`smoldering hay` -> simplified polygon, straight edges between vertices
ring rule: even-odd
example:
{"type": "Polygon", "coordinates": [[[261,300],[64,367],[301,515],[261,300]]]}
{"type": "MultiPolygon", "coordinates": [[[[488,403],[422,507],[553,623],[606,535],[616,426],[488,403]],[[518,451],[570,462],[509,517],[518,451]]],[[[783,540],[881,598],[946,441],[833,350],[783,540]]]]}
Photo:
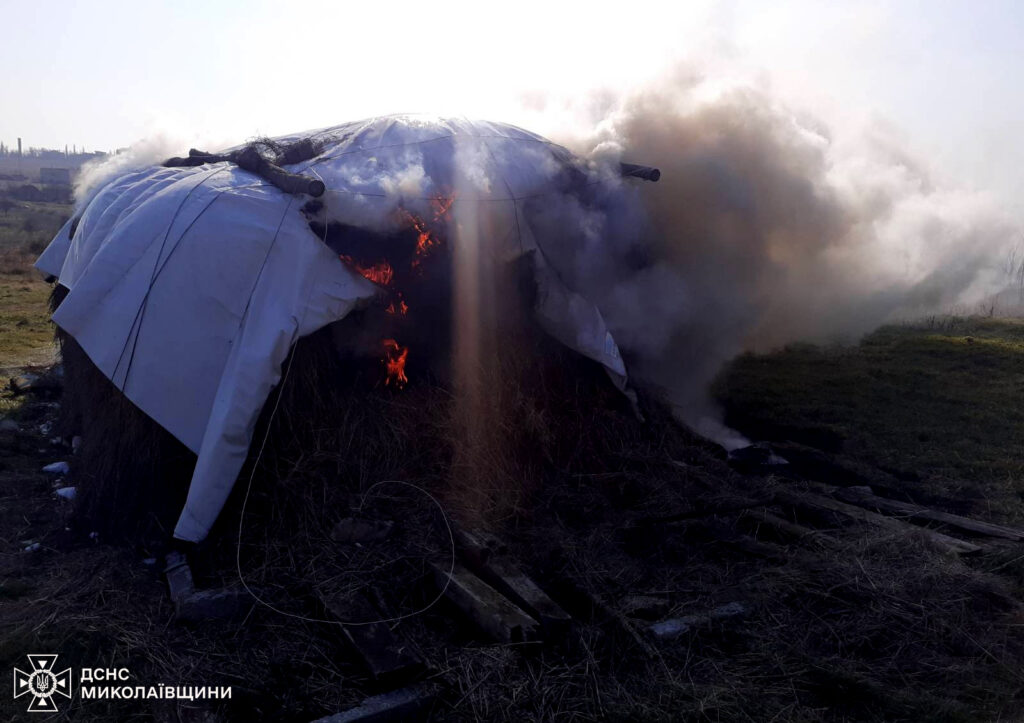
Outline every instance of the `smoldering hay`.
{"type": "Polygon", "coordinates": [[[573,284],[598,305],[628,360],[631,373],[666,389],[686,420],[730,447],[742,442],[716,422],[706,388],[725,361],[745,350],[765,351],[793,341],[849,341],[885,322],[959,310],[973,311],[1013,282],[1007,264],[1021,238],[1019,227],[987,194],[936,185],[923,161],[915,160],[881,130],[846,136],[805,113],[785,107],[766,91],[749,85],[715,92],[696,74],[679,73],[668,81],[607,103],[607,111],[591,134],[560,140],[595,159],[638,159],[662,169],[661,180],[638,196],[643,212],[632,206],[598,219],[581,217],[570,204],[552,213],[551,222],[590,233],[593,252],[577,256],[573,284]]]}

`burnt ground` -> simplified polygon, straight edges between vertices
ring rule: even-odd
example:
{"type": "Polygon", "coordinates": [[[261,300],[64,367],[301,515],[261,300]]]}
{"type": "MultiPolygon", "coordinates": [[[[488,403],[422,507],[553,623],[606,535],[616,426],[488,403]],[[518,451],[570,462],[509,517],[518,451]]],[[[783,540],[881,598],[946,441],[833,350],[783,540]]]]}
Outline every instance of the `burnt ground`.
{"type": "MultiPolygon", "coordinates": [[[[129,667],[134,682],[233,686],[231,701],[63,701],[58,720],[311,720],[356,706],[368,696],[418,680],[432,686],[433,700],[418,713],[423,720],[447,720],[1010,721],[1024,711],[1024,544],[901,515],[859,516],[820,504],[868,484],[879,494],[900,498],[891,473],[802,435],[799,443],[779,438],[778,451],[796,460],[788,466],[765,465],[755,457],[731,465],[720,450],[692,436],[650,406],[643,425],[615,405],[592,402],[585,383],[544,403],[516,401],[515,427],[503,431],[510,448],[482,467],[437,443],[438,392],[411,385],[402,395],[367,390],[360,433],[278,453],[259,464],[239,543],[239,500],[234,499],[212,544],[191,553],[199,588],[238,588],[236,553],[247,583],[278,612],[250,601],[229,618],[177,621],[159,565],[146,562],[164,552],[156,543],[91,536],[90,525],[54,496],[54,478],[39,471],[44,464],[76,456],[49,438],[60,398],[4,393],[20,429],[0,432],[0,668],[22,666],[27,652],[59,652],[62,666],[129,667]],[[459,530],[487,528],[507,543],[510,557],[574,619],[572,630],[537,641],[494,642],[446,600],[388,626],[404,647],[425,664],[416,678],[375,681],[337,623],[337,615],[381,617],[413,613],[437,596],[430,564],[449,565],[447,527],[426,495],[403,485],[372,486],[380,479],[402,479],[435,495],[459,530]],[[338,522],[347,517],[395,523],[387,538],[353,543],[338,539],[338,522]],[[656,637],[651,625],[685,616],[690,626],[675,637],[656,637]],[[472,482],[444,482],[434,470],[466,465],[472,482]],[[533,460],[530,467],[502,468],[509,456],[533,460]],[[932,530],[978,546],[957,548],[932,530]],[[515,474],[531,481],[508,493],[515,474]]],[[[24,699],[15,700],[0,695],[4,719],[21,720],[24,699]]],[[[954,501],[948,487],[930,505],[954,501]]]]}

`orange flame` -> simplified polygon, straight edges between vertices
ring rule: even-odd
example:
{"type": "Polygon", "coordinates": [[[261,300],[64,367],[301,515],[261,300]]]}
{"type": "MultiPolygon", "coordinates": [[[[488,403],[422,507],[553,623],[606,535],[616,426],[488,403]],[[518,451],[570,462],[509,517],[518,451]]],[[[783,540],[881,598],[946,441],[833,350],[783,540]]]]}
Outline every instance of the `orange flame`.
{"type": "Polygon", "coordinates": [[[386,261],[382,261],[370,266],[364,266],[355,261],[352,257],[345,255],[341,255],[340,258],[365,278],[376,284],[383,286],[387,286],[391,283],[394,273],[390,264],[386,261]]]}
{"type": "MultiPolygon", "coordinates": [[[[411,263],[411,270],[418,270],[424,258],[436,248],[442,245],[442,240],[431,229],[431,224],[443,223],[455,200],[454,195],[448,197],[438,196],[430,200],[433,217],[431,223],[403,208],[399,208],[398,213],[402,220],[416,231],[417,237],[414,257],[411,263]]],[[[405,369],[409,351],[408,347],[402,347],[395,339],[387,338],[381,341],[384,354],[382,361],[386,371],[385,385],[401,389],[408,381],[405,369]]],[[[394,279],[394,270],[388,261],[384,260],[371,265],[364,265],[347,255],[340,255],[341,260],[365,278],[381,286],[390,287],[394,279]]],[[[387,313],[394,315],[407,315],[409,306],[402,297],[402,292],[393,288],[393,295],[386,309],[387,313]]]]}
{"type": "Polygon", "coordinates": [[[408,381],[405,371],[405,367],[408,355],[408,348],[400,346],[395,339],[384,339],[382,341],[385,356],[383,360],[385,365],[387,376],[385,381],[385,385],[390,385],[393,381],[397,389],[402,388],[408,381]]]}
{"type": "Polygon", "coordinates": [[[427,254],[431,249],[440,244],[439,240],[428,230],[422,220],[411,216],[413,226],[418,233],[416,252],[417,259],[421,258],[427,254]]]}
{"type": "Polygon", "coordinates": [[[414,269],[419,267],[422,260],[430,250],[440,245],[440,241],[432,233],[424,220],[405,209],[401,209],[401,213],[405,218],[407,222],[417,233],[417,237],[415,253],[415,257],[411,265],[414,269]]]}
{"type": "MultiPolygon", "coordinates": [[[[422,259],[435,248],[441,245],[441,240],[433,233],[424,220],[406,209],[402,208],[400,212],[417,233],[417,239],[415,253],[415,258],[412,263],[412,268],[416,269],[420,266],[422,259]]],[[[450,197],[443,197],[439,196],[431,199],[430,203],[433,210],[433,222],[443,222],[454,202],[455,196],[450,197]]]]}

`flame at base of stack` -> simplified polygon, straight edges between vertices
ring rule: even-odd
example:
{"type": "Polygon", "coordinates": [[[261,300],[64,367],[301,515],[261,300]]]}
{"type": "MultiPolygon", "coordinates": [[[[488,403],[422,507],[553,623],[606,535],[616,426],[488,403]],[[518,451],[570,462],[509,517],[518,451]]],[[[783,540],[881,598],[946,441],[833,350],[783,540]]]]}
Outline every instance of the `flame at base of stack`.
{"type": "Polygon", "coordinates": [[[385,382],[386,387],[393,384],[396,388],[401,389],[409,381],[404,371],[409,352],[408,347],[402,347],[395,339],[384,339],[382,343],[384,350],[384,362],[387,375],[385,382]]]}

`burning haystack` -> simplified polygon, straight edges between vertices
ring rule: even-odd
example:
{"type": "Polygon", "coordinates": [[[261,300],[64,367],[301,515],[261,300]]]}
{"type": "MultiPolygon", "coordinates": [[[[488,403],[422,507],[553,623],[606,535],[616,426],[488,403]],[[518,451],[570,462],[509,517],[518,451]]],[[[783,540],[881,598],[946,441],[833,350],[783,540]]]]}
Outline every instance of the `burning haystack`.
{"type": "MultiPolygon", "coordinates": [[[[358,383],[395,393],[426,378],[456,391],[465,415],[476,417],[489,393],[487,369],[513,355],[505,343],[510,317],[536,328],[606,375],[609,388],[635,403],[622,355],[597,306],[577,291],[587,255],[616,255],[614,244],[601,243],[604,233],[637,212],[637,189],[623,175],[657,181],[657,170],[623,164],[590,164],[537,135],[503,124],[400,116],[380,118],[254,143],[218,155],[197,151],[157,166],[123,172],[94,190],[36,263],[39,269],[59,280],[53,317],[64,343],[71,415],[86,428],[96,425],[93,458],[154,458],[170,449],[190,469],[189,451],[197,456],[174,536],[194,543],[208,537],[250,452],[257,422],[296,342],[310,336],[352,362],[338,371],[346,379],[317,377],[324,386],[358,383]],[[129,421],[140,424],[136,408],[154,422],[147,433],[122,444],[129,421]]],[[[633,246],[607,263],[640,264],[633,246]]],[[[126,484],[160,486],[153,464],[150,478],[119,483],[122,498],[126,484]]],[[[327,397],[323,386],[306,400],[327,397]]],[[[334,409],[335,419],[347,418],[345,409],[334,409]]],[[[81,466],[91,457],[86,443],[81,466]]]]}

